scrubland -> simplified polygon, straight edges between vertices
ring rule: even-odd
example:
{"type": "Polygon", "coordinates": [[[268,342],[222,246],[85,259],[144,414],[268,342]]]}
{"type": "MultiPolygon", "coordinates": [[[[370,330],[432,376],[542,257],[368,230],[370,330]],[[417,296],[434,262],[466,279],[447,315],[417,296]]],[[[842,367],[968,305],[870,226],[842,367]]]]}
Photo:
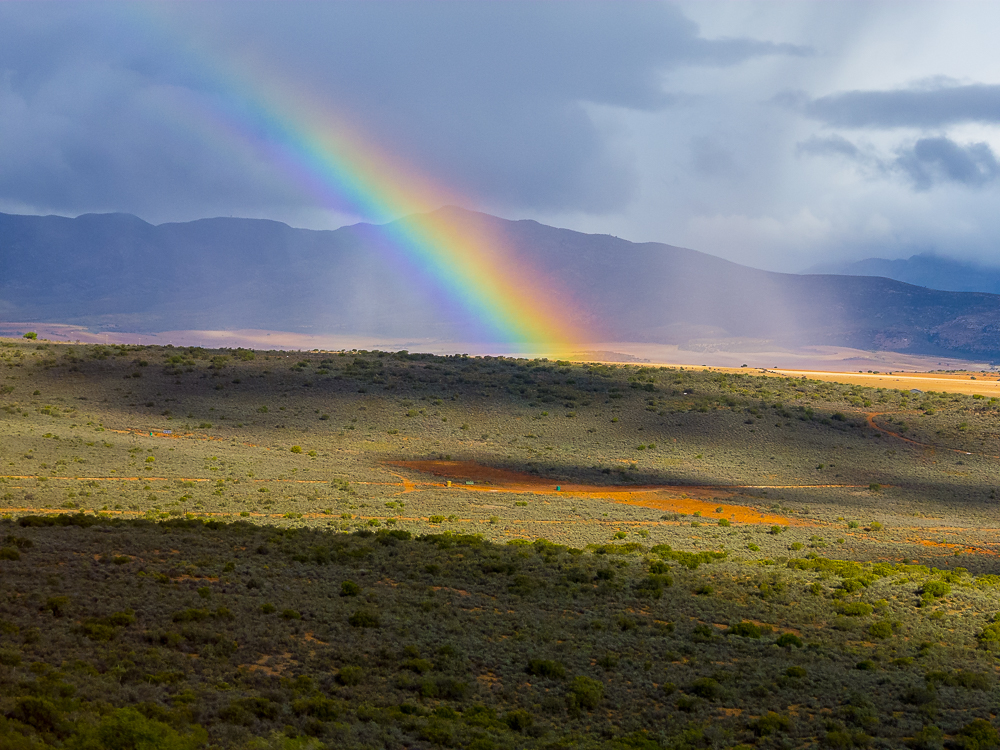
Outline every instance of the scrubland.
{"type": "Polygon", "coordinates": [[[5,340],[0,358],[0,747],[532,747],[994,747],[998,665],[996,475],[1000,402],[993,398],[670,368],[376,352],[282,352],[62,344],[5,340]]]}

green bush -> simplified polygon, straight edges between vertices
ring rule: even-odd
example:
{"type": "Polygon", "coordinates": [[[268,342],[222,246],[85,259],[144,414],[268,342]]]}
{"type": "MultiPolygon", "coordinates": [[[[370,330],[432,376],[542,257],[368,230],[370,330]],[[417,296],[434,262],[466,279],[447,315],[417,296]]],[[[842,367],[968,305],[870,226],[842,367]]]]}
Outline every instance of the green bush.
{"type": "Polygon", "coordinates": [[[298,700],[292,703],[292,709],[294,713],[300,716],[309,716],[322,721],[332,721],[338,719],[340,714],[337,703],[333,700],[324,696],[315,696],[310,698],[298,700]]]}
{"type": "Polygon", "coordinates": [[[354,627],[365,628],[376,628],[380,627],[380,620],[377,613],[367,610],[362,609],[355,612],[348,619],[349,624],[354,627]]]}
{"type": "Polygon", "coordinates": [[[755,734],[762,737],[771,735],[780,732],[785,732],[791,729],[791,722],[789,718],[775,712],[771,711],[751,723],[751,727],[755,734]]]}
{"type": "Polygon", "coordinates": [[[534,716],[526,710],[520,709],[508,712],[504,717],[504,721],[511,730],[519,732],[525,732],[531,729],[534,723],[534,716]]]}
{"type": "Polygon", "coordinates": [[[591,710],[595,709],[599,704],[603,697],[604,691],[604,687],[602,683],[594,679],[583,676],[577,676],[571,681],[569,692],[573,702],[581,707],[591,710]]]}
{"type": "Polygon", "coordinates": [[[0,560],[8,560],[15,561],[20,560],[20,551],[15,547],[4,547],[0,549],[0,560]]]}
{"type": "Polygon", "coordinates": [[[874,623],[869,627],[868,631],[870,635],[876,638],[882,639],[890,637],[894,631],[891,623],[884,621],[879,621],[874,623]]]}
{"type": "Polygon", "coordinates": [[[709,700],[716,700],[723,696],[723,692],[722,687],[715,679],[707,677],[695,679],[689,688],[689,692],[699,697],[709,700]]]}
{"type": "Polygon", "coordinates": [[[338,672],[336,678],[339,683],[346,686],[354,686],[359,685],[363,677],[363,669],[358,666],[343,666],[338,672]]]}
{"type": "Polygon", "coordinates": [[[96,727],[82,729],[70,743],[74,750],[193,750],[204,747],[207,743],[207,734],[203,728],[196,725],[189,733],[182,734],[168,724],[145,716],[133,707],[118,708],[103,718],[96,727]]]}
{"type": "Polygon", "coordinates": [[[961,728],[958,733],[957,744],[964,750],[991,750],[1000,746],[1000,733],[993,727],[991,723],[983,719],[976,719],[961,728]]]}
{"type": "Polygon", "coordinates": [[[340,596],[343,597],[351,597],[358,596],[362,590],[360,585],[350,580],[346,580],[342,582],[340,596]]]}
{"type": "Polygon", "coordinates": [[[926,597],[939,598],[948,595],[951,590],[949,584],[942,580],[930,580],[925,582],[920,591],[921,595],[926,597]]]}
{"type": "Polygon", "coordinates": [[[752,622],[747,621],[743,621],[730,626],[726,632],[726,635],[735,635],[750,638],[760,638],[762,634],[761,628],[752,622]]]}
{"type": "Polygon", "coordinates": [[[868,616],[872,614],[873,610],[873,606],[865,602],[850,602],[846,603],[842,603],[837,607],[840,614],[848,616],[868,616]]]}
{"type": "Polygon", "coordinates": [[[783,633],[776,641],[776,645],[789,648],[794,647],[800,648],[803,646],[803,642],[800,637],[792,633],[783,633]]]}
{"type": "Polygon", "coordinates": [[[561,662],[551,660],[533,659],[529,661],[526,671],[530,675],[542,677],[550,679],[561,679],[565,677],[566,672],[565,667],[561,662]]]}
{"type": "Polygon", "coordinates": [[[934,725],[927,725],[914,735],[914,737],[907,743],[914,750],[939,750],[943,747],[944,733],[940,728],[934,725]]]}
{"type": "Polygon", "coordinates": [[[44,698],[36,697],[28,697],[19,699],[14,708],[8,716],[41,732],[48,733],[56,733],[61,727],[62,721],[60,712],[53,703],[44,698]]]}

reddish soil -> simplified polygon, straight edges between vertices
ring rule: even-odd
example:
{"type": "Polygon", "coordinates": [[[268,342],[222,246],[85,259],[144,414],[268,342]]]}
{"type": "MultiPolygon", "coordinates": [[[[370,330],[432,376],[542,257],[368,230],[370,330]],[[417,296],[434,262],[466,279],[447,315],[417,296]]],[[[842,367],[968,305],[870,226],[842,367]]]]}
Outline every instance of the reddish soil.
{"type": "MultiPolygon", "coordinates": [[[[395,466],[434,475],[453,482],[451,489],[478,492],[497,492],[603,498],[614,502],[691,515],[699,511],[704,518],[725,518],[736,522],[776,525],[812,525],[804,521],[793,520],[744,506],[720,503],[718,498],[733,496],[733,488],[707,487],[681,487],[658,485],[603,486],[571,483],[559,484],[553,480],[515,471],[485,466],[469,461],[426,460],[391,462],[395,466]]],[[[432,483],[439,488],[442,483],[432,483]]],[[[419,483],[413,483],[415,490],[419,483]]]]}

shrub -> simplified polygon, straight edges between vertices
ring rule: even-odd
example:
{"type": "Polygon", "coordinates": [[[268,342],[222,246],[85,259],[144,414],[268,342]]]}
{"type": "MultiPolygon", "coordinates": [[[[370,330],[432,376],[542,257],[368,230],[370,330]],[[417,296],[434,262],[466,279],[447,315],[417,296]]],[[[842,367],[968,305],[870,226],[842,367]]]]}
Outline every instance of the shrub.
{"type": "Polygon", "coordinates": [[[638,596],[642,597],[661,598],[664,587],[670,587],[673,582],[671,576],[660,574],[652,574],[640,580],[636,585],[636,592],[638,596]]]}
{"type": "Polygon", "coordinates": [[[290,447],[290,452],[297,454],[301,454],[302,453],[302,449],[299,445],[294,445],[290,447]]]}
{"type": "Polygon", "coordinates": [[[4,547],[0,549],[0,560],[7,560],[16,561],[20,559],[20,551],[15,547],[4,547]]]}
{"type": "Polygon", "coordinates": [[[315,696],[310,698],[297,700],[292,705],[292,709],[295,714],[309,716],[322,721],[331,721],[339,718],[339,713],[336,702],[331,699],[324,696],[315,696]]]}
{"type": "Polygon", "coordinates": [[[341,684],[347,686],[355,686],[361,683],[363,675],[363,669],[358,666],[343,666],[338,673],[335,679],[341,684]]]}
{"type": "Polygon", "coordinates": [[[52,733],[58,729],[61,723],[59,710],[47,699],[36,697],[26,697],[19,700],[8,716],[41,732],[52,733]]]}
{"type": "Polygon", "coordinates": [[[1000,733],[987,721],[983,719],[976,719],[961,728],[958,733],[959,746],[964,750],[990,750],[997,747],[1000,742],[1000,733]]]}
{"type": "Polygon", "coordinates": [[[537,659],[533,659],[529,661],[526,672],[531,675],[552,679],[561,679],[565,677],[566,671],[564,665],[558,661],[537,659]]]}
{"type": "Polygon", "coordinates": [[[868,631],[870,635],[876,638],[882,639],[890,637],[894,631],[891,623],[884,621],[874,622],[869,628],[868,631]]]}
{"type": "Polygon", "coordinates": [[[991,651],[1000,651],[1000,615],[996,615],[993,619],[992,623],[986,625],[981,632],[977,635],[977,639],[981,647],[991,651]]]}
{"type": "Polygon", "coordinates": [[[342,582],[340,596],[345,597],[349,597],[358,596],[362,590],[360,585],[350,580],[346,580],[342,582]]]}
{"type": "Polygon", "coordinates": [[[0,652],[0,666],[8,666],[15,667],[21,665],[21,656],[19,652],[11,649],[2,649],[0,652]]]}
{"type": "Polygon", "coordinates": [[[771,711],[751,723],[751,727],[755,734],[762,737],[771,735],[779,732],[788,731],[791,727],[791,722],[789,718],[775,712],[771,711]]]}
{"type": "Polygon", "coordinates": [[[509,712],[504,716],[504,721],[511,730],[521,732],[525,732],[531,729],[534,723],[534,719],[531,713],[522,709],[518,709],[509,712]]]}
{"type": "Polygon", "coordinates": [[[401,666],[405,669],[412,671],[418,674],[425,674],[433,669],[433,663],[427,659],[417,658],[412,658],[403,662],[401,666]]]}
{"type": "Polygon", "coordinates": [[[148,718],[134,708],[128,707],[118,709],[105,716],[97,726],[84,728],[74,740],[73,747],[82,750],[146,750],[152,748],[162,748],[170,750],[193,750],[207,744],[208,736],[203,728],[196,725],[192,731],[183,735],[166,723],[152,718],[148,718]]]}
{"type": "Polygon", "coordinates": [[[55,596],[47,599],[41,610],[51,612],[54,617],[61,617],[65,615],[70,602],[69,598],[65,596],[55,596]]]}
{"type": "Polygon", "coordinates": [[[914,735],[913,739],[908,742],[909,746],[915,750],[939,750],[943,746],[944,732],[938,727],[934,725],[927,725],[914,735]]]}
{"type": "Polygon", "coordinates": [[[348,620],[350,625],[354,627],[367,628],[376,628],[380,627],[380,621],[377,613],[367,610],[358,610],[350,616],[348,620]]]}
{"type": "Polygon", "coordinates": [[[597,707],[603,697],[604,687],[602,683],[594,679],[583,676],[577,676],[572,681],[570,687],[570,694],[575,704],[587,709],[593,710],[597,707]]]}
{"type": "Polygon", "coordinates": [[[760,638],[762,633],[761,628],[752,622],[744,621],[731,626],[726,632],[727,635],[735,635],[750,638],[760,638]]]}
{"type": "Polygon", "coordinates": [[[30,331],[23,334],[23,338],[30,340],[36,340],[37,338],[37,333],[32,331],[30,331]]]}
{"type": "Polygon", "coordinates": [[[848,616],[868,616],[872,614],[874,608],[870,604],[863,602],[850,602],[841,604],[838,608],[840,614],[848,616]]]}
{"type": "Polygon", "coordinates": [[[707,700],[716,700],[722,697],[723,691],[721,685],[714,679],[707,677],[695,679],[689,689],[691,693],[707,700]]]}
{"type": "Polygon", "coordinates": [[[940,580],[930,580],[925,582],[920,592],[924,597],[939,598],[947,595],[951,591],[950,586],[947,582],[940,580]]]}
{"type": "Polygon", "coordinates": [[[783,633],[776,641],[776,645],[789,648],[794,647],[800,648],[803,646],[803,642],[799,636],[791,633],[783,633]]]}

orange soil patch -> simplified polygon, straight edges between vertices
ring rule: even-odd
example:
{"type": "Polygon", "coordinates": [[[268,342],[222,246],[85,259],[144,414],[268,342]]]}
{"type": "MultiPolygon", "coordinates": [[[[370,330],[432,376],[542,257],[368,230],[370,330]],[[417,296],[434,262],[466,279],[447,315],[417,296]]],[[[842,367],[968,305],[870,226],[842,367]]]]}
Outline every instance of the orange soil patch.
{"type": "Polygon", "coordinates": [[[262,655],[255,664],[245,666],[248,672],[261,671],[270,676],[279,677],[292,665],[297,664],[289,651],[274,657],[277,661],[272,664],[267,664],[272,657],[272,655],[262,655]]]}
{"type": "Polygon", "coordinates": [[[720,503],[717,498],[732,496],[736,488],[714,487],[682,487],[655,485],[635,486],[559,484],[552,480],[506,469],[485,466],[469,461],[424,460],[391,462],[392,465],[434,475],[459,482],[452,489],[483,492],[499,491],[540,495],[588,497],[598,499],[607,499],[613,502],[692,515],[697,512],[707,519],[720,518],[746,523],[782,525],[812,525],[803,521],[793,520],[744,506],[720,503]],[[488,484],[465,484],[471,482],[488,482],[488,484]]]}

